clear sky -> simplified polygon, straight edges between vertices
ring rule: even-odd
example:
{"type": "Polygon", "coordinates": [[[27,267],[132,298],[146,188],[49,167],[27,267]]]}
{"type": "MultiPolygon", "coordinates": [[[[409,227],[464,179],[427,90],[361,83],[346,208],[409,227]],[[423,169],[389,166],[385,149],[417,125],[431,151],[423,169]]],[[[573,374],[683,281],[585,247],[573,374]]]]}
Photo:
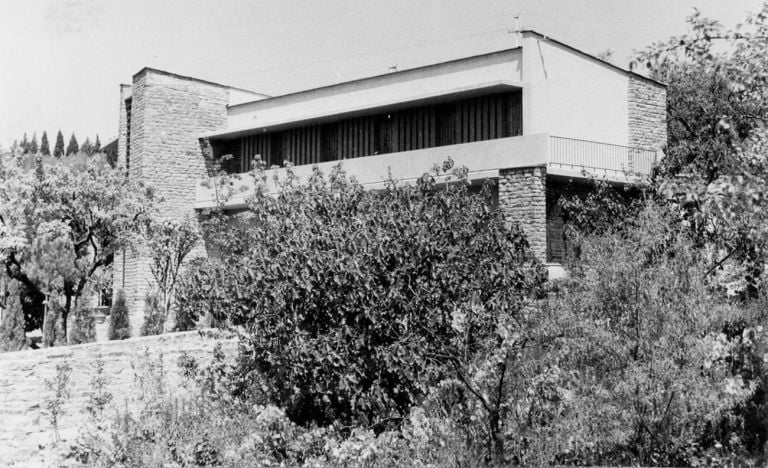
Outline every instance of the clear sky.
{"type": "Polygon", "coordinates": [[[387,72],[390,65],[403,69],[511,47],[515,13],[522,29],[533,29],[593,54],[611,48],[615,65],[627,66],[633,50],[686,31],[685,19],[695,8],[730,27],[763,4],[760,0],[272,0],[0,0],[0,145],[7,147],[24,133],[48,131],[51,141],[60,128],[67,139],[73,130],[81,141],[98,133],[103,145],[117,136],[118,84],[131,82],[132,74],[147,66],[274,95],[387,72]]]}

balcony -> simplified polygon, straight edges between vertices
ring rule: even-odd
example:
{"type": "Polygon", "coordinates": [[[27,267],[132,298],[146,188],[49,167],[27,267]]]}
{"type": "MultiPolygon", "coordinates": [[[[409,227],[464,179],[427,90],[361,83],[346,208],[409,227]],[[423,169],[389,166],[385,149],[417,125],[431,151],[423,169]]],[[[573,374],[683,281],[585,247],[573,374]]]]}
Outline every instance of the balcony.
{"type": "MultiPolygon", "coordinates": [[[[356,158],[343,160],[343,169],[367,189],[375,190],[382,188],[388,176],[405,183],[411,183],[450,157],[457,166],[467,166],[469,180],[497,179],[500,170],[523,167],[546,166],[548,175],[577,179],[592,176],[620,183],[635,182],[650,174],[651,169],[657,158],[657,152],[616,145],[539,134],[512,137],[356,158]]],[[[250,173],[241,173],[222,178],[211,178],[200,181],[197,186],[195,209],[212,208],[221,205],[226,209],[237,209],[245,207],[247,199],[255,186],[255,180],[250,173]]],[[[300,180],[307,180],[315,166],[327,174],[340,161],[332,161],[314,164],[296,165],[293,170],[300,180]]],[[[268,190],[278,190],[273,181],[275,175],[279,180],[285,177],[285,169],[274,169],[267,171],[268,190]]]]}
{"type": "Polygon", "coordinates": [[[550,136],[550,150],[548,162],[548,173],[577,176],[585,172],[598,177],[606,177],[612,180],[621,181],[628,178],[649,176],[653,167],[656,163],[658,156],[656,151],[652,150],[562,137],[550,136]]]}

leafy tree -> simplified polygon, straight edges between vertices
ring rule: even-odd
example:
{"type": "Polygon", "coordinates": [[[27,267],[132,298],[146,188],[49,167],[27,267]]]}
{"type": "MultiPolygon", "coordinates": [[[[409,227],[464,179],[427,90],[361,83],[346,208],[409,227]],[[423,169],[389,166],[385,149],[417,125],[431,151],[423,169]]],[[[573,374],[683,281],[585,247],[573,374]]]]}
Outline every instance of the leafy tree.
{"type": "Polygon", "coordinates": [[[33,135],[32,139],[29,144],[29,152],[33,154],[37,154],[39,150],[38,144],[37,142],[36,131],[33,135]]]}
{"type": "Polygon", "coordinates": [[[40,147],[40,151],[41,155],[46,156],[50,156],[50,148],[47,135],[47,132],[44,131],[42,135],[40,147]]]}
{"type": "Polygon", "coordinates": [[[175,293],[180,271],[184,262],[201,238],[197,223],[194,219],[187,217],[178,220],[171,219],[157,220],[150,220],[147,227],[147,245],[151,260],[150,269],[159,293],[156,313],[160,315],[157,319],[164,324],[167,318],[171,316],[175,301],[175,293]]]}
{"type": "Polygon", "coordinates": [[[93,148],[93,152],[95,152],[96,153],[101,151],[101,143],[99,139],[99,135],[97,134],[96,133],[95,143],[94,141],[93,148]]]}
{"type": "Polygon", "coordinates": [[[79,344],[92,342],[96,341],[95,321],[92,310],[89,307],[79,304],[75,308],[73,314],[73,319],[69,339],[69,344],[79,344]]]}
{"type": "Polygon", "coordinates": [[[16,282],[12,280],[5,295],[5,300],[2,323],[0,323],[0,351],[18,351],[24,349],[27,344],[27,340],[25,330],[24,315],[18,286],[16,282]]]}
{"type": "Polygon", "coordinates": [[[53,156],[59,158],[64,155],[64,141],[63,136],[61,132],[61,130],[59,130],[57,134],[55,145],[54,147],[53,156]]]}
{"type": "Polygon", "coordinates": [[[79,146],[76,138],[74,133],[72,133],[72,134],[66,149],[66,155],[68,156],[79,153],[79,146]]]}
{"type": "Polygon", "coordinates": [[[263,375],[267,397],[287,408],[288,414],[297,422],[359,421],[382,428],[402,417],[440,381],[455,380],[477,405],[495,455],[505,453],[501,414],[504,403],[495,393],[515,372],[498,365],[499,357],[513,354],[524,342],[517,337],[526,332],[524,306],[546,275],[531,253],[519,229],[507,227],[500,212],[489,209],[487,190],[483,196],[470,194],[465,179],[466,170],[453,170],[449,160],[443,169],[452,173],[456,182],[441,190],[434,181],[438,173],[424,175],[416,187],[390,183],[385,191],[371,192],[348,180],[339,166],[326,178],[317,169],[306,185],[299,185],[290,172],[274,196],[265,183],[249,203],[249,211],[238,220],[215,218],[208,224],[214,249],[222,254],[222,260],[211,262],[208,270],[190,274],[200,278],[200,289],[221,300],[214,310],[245,332],[239,370],[241,376],[263,375]],[[478,375],[495,368],[495,379],[478,375]]]}
{"type": "Polygon", "coordinates": [[[763,64],[768,48],[768,2],[758,13],[748,15],[744,22],[731,31],[725,31],[719,22],[701,16],[698,10],[687,19],[692,32],[653,45],[638,55],[638,60],[649,68],[653,77],[668,84],[668,144],[666,157],[662,161],[662,171],[667,174],[690,173],[700,176],[708,183],[732,170],[734,152],[757,129],[764,127],[768,118],[768,70],[763,64]]]}
{"type": "Polygon", "coordinates": [[[96,160],[82,156],[73,156],[64,161],[57,159],[36,157],[26,169],[22,160],[6,162],[0,171],[0,219],[2,223],[0,251],[8,276],[19,281],[32,291],[55,298],[62,297],[62,326],[67,330],[67,317],[86,289],[112,263],[115,253],[132,246],[138,239],[139,225],[153,213],[154,191],[128,179],[124,170],[110,168],[102,159],[96,160]]]}
{"type": "Polygon", "coordinates": [[[722,333],[743,319],[743,312],[717,294],[717,288],[707,276],[708,260],[695,242],[675,206],[660,205],[651,200],[638,213],[634,222],[596,235],[586,234],[578,267],[570,271],[572,275],[563,286],[564,292],[552,306],[558,337],[551,365],[563,370],[553,383],[555,387],[568,388],[568,399],[557,403],[553,413],[559,416],[548,423],[565,428],[579,427],[579,435],[571,439],[572,446],[581,447],[582,453],[570,453],[586,464],[598,465],[622,464],[690,466],[705,458],[707,450],[717,450],[716,441],[730,445],[729,450],[740,450],[738,431],[716,434],[717,429],[733,419],[735,410],[746,402],[755,389],[755,373],[733,366],[738,357],[758,350],[758,343],[766,341],[752,321],[737,333],[722,333]],[[753,337],[744,341],[741,330],[753,337]]]}

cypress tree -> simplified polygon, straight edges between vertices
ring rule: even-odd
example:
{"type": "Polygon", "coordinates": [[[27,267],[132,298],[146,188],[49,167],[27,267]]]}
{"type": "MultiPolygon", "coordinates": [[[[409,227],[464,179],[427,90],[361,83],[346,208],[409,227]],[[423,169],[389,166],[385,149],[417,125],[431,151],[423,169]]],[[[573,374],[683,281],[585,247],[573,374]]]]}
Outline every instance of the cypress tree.
{"type": "Polygon", "coordinates": [[[59,130],[57,135],[55,144],[53,154],[55,157],[59,158],[64,155],[64,141],[63,136],[61,132],[61,130],[59,130]]]}
{"type": "Polygon", "coordinates": [[[47,132],[44,131],[42,135],[40,147],[40,153],[45,156],[49,156],[50,154],[50,148],[47,135],[47,132]]]}
{"type": "Polygon", "coordinates": [[[66,155],[69,156],[73,154],[77,154],[79,150],[79,146],[76,138],[74,133],[72,133],[69,143],[66,150],[66,155]]]}
{"type": "Polygon", "coordinates": [[[37,154],[39,149],[36,136],[36,131],[33,135],[29,148],[31,153],[33,154],[37,154]]]}
{"type": "Polygon", "coordinates": [[[72,324],[70,333],[69,334],[69,344],[78,344],[94,342],[96,339],[95,324],[95,320],[91,309],[82,305],[78,304],[74,311],[72,324]]]}
{"type": "Polygon", "coordinates": [[[26,347],[27,341],[25,333],[25,324],[23,310],[18,286],[12,281],[8,291],[5,311],[2,323],[0,323],[0,351],[19,351],[26,347]]]}
{"type": "Polygon", "coordinates": [[[29,152],[29,144],[27,136],[25,131],[20,146],[23,154],[25,154],[29,152]]]}
{"type": "Polygon", "coordinates": [[[100,152],[101,150],[101,145],[98,134],[96,134],[95,142],[93,145],[93,152],[96,153],[100,152]]]}
{"type": "Polygon", "coordinates": [[[93,147],[88,136],[81,146],[80,149],[81,152],[89,156],[93,154],[93,147]]]}
{"type": "Polygon", "coordinates": [[[114,301],[111,309],[109,326],[108,329],[108,340],[120,340],[130,338],[131,333],[131,329],[129,321],[129,314],[125,300],[124,292],[119,290],[114,301]]]}

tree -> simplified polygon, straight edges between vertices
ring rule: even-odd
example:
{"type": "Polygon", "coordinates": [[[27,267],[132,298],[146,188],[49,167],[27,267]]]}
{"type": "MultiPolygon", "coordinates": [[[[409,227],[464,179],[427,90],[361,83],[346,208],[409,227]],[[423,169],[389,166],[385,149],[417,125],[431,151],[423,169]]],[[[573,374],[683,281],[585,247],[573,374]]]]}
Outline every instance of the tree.
{"type": "Polygon", "coordinates": [[[37,142],[36,131],[33,135],[31,142],[30,140],[29,148],[29,152],[33,154],[37,154],[39,150],[38,144],[37,142]]]}
{"type": "Polygon", "coordinates": [[[96,340],[95,321],[92,310],[88,307],[82,304],[78,304],[75,308],[73,314],[73,320],[69,337],[69,344],[78,344],[94,342],[96,340]]]}
{"type": "Polygon", "coordinates": [[[61,132],[61,130],[59,130],[57,134],[55,145],[54,147],[53,156],[59,158],[64,155],[64,141],[63,136],[61,132]]]}
{"type": "Polygon", "coordinates": [[[368,191],[347,179],[339,165],[327,178],[317,169],[306,185],[299,185],[290,171],[275,195],[261,184],[239,222],[215,217],[205,225],[221,260],[210,260],[206,269],[188,272],[205,309],[211,297],[218,301],[214,312],[244,332],[239,374],[245,381],[257,374],[266,380],[266,396],[285,408],[296,422],[358,421],[382,429],[402,417],[441,381],[457,381],[477,407],[495,454],[504,453],[503,427],[500,418],[504,402],[497,399],[496,388],[516,374],[514,368],[499,369],[498,358],[524,345],[517,337],[526,333],[524,306],[545,278],[544,268],[534,259],[519,228],[506,226],[502,214],[489,208],[490,186],[481,196],[469,193],[465,169],[454,169],[448,160],[442,170],[449,172],[455,181],[443,189],[436,186],[437,173],[423,175],[416,187],[390,182],[383,192],[368,191]],[[499,370],[493,387],[479,375],[479,367],[499,370]],[[499,336],[501,328],[510,339],[499,336]]]}
{"type": "Polygon", "coordinates": [[[25,328],[24,317],[18,285],[15,281],[11,281],[9,285],[8,290],[5,294],[5,300],[2,323],[0,323],[0,351],[18,351],[24,349],[27,345],[27,340],[25,332],[25,328]]]}
{"type": "Polygon", "coordinates": [[[175,294],[181,268],[186,259],[200,240],[200,233],[195,220],[188,217],[180,219],[150,220],[147,227],[148,250],[151,258],[150,269],[160,296],[158,307],[160,326],[162,332],[162,325],[171,314],[175,301],[175,294]]]}
{"type": "Polygon", "coordinates": [[[25,132],[21,141],[20,146],[23,154],[26,154],[30,152],[29,146],[30,146],[27,136],[26,132],[25,132]]]}
{"type": "Polygon", "coordinates": [[[0,171],[0,255],[8,276],[18,281],[31,290],[52,298],[62,297],[61,318],[66,331],[68,317],[86,288],[110,265],[116,253],[133,246],[139,239],[139,226],[154,213],[154,191],[129,179],[124,170],[111,168],[102,158],[96,160],[82,156],[73,156],[66,160],[35,158],[33,167],[26,169],[17,161],[6,162],[0,171]]]}
{"type": "Polygon", "coordinates": [[[719,22],[701,16],[698,9],[687,19],[692,32],[653,45],[638,55],[637,60],[649,69],[653,77],[668,84],[668,144],[666,157],[662,161],[662,171],[666,174],[690,173],[701,176],[707,184],[731,170],[735,152],[752,134],[755,129],[764,127],[768,119],[768,70],[762,64],[768,50],[768,2],[760,12],[748,16],[735,30],[725,32],[719,22]]]}
{"type": "Polygon", "coordinates": [[[131,328],[129,320],[129,312],[126,304],[124,292],[119,290],[112,305],[108,330],[108,340],[121,340],[130,338],[131,334],[131,328]]]}
{"type": "Polygon", "coordinates": [[[94,141],[93,148],[93,152],[96,153],[100,152],[101,150],[101,145],[98,134],[96,134],[95,143],[94,141]]]}
{"type": "Polygon", "coordinates": [[[86,139],[81,146],[80,149],[81,152],[89,156],[93,154],[93,148],[89,138],[86,138],[86,139]]]}
{"type": "Polygon", "coordinates": [[[40,147],[40,151],[41,155],[46,156],[50,156],[50,148],[47,135],[47,132],[44,131],[42,135],[40,147]]]}
{"type": "Polygon", "coordinates": [[[66,155],[68,156],[79,153],[79,148],[77,140],[74,133],[72,133],[70,140],[66,149],[66,155]]]}

